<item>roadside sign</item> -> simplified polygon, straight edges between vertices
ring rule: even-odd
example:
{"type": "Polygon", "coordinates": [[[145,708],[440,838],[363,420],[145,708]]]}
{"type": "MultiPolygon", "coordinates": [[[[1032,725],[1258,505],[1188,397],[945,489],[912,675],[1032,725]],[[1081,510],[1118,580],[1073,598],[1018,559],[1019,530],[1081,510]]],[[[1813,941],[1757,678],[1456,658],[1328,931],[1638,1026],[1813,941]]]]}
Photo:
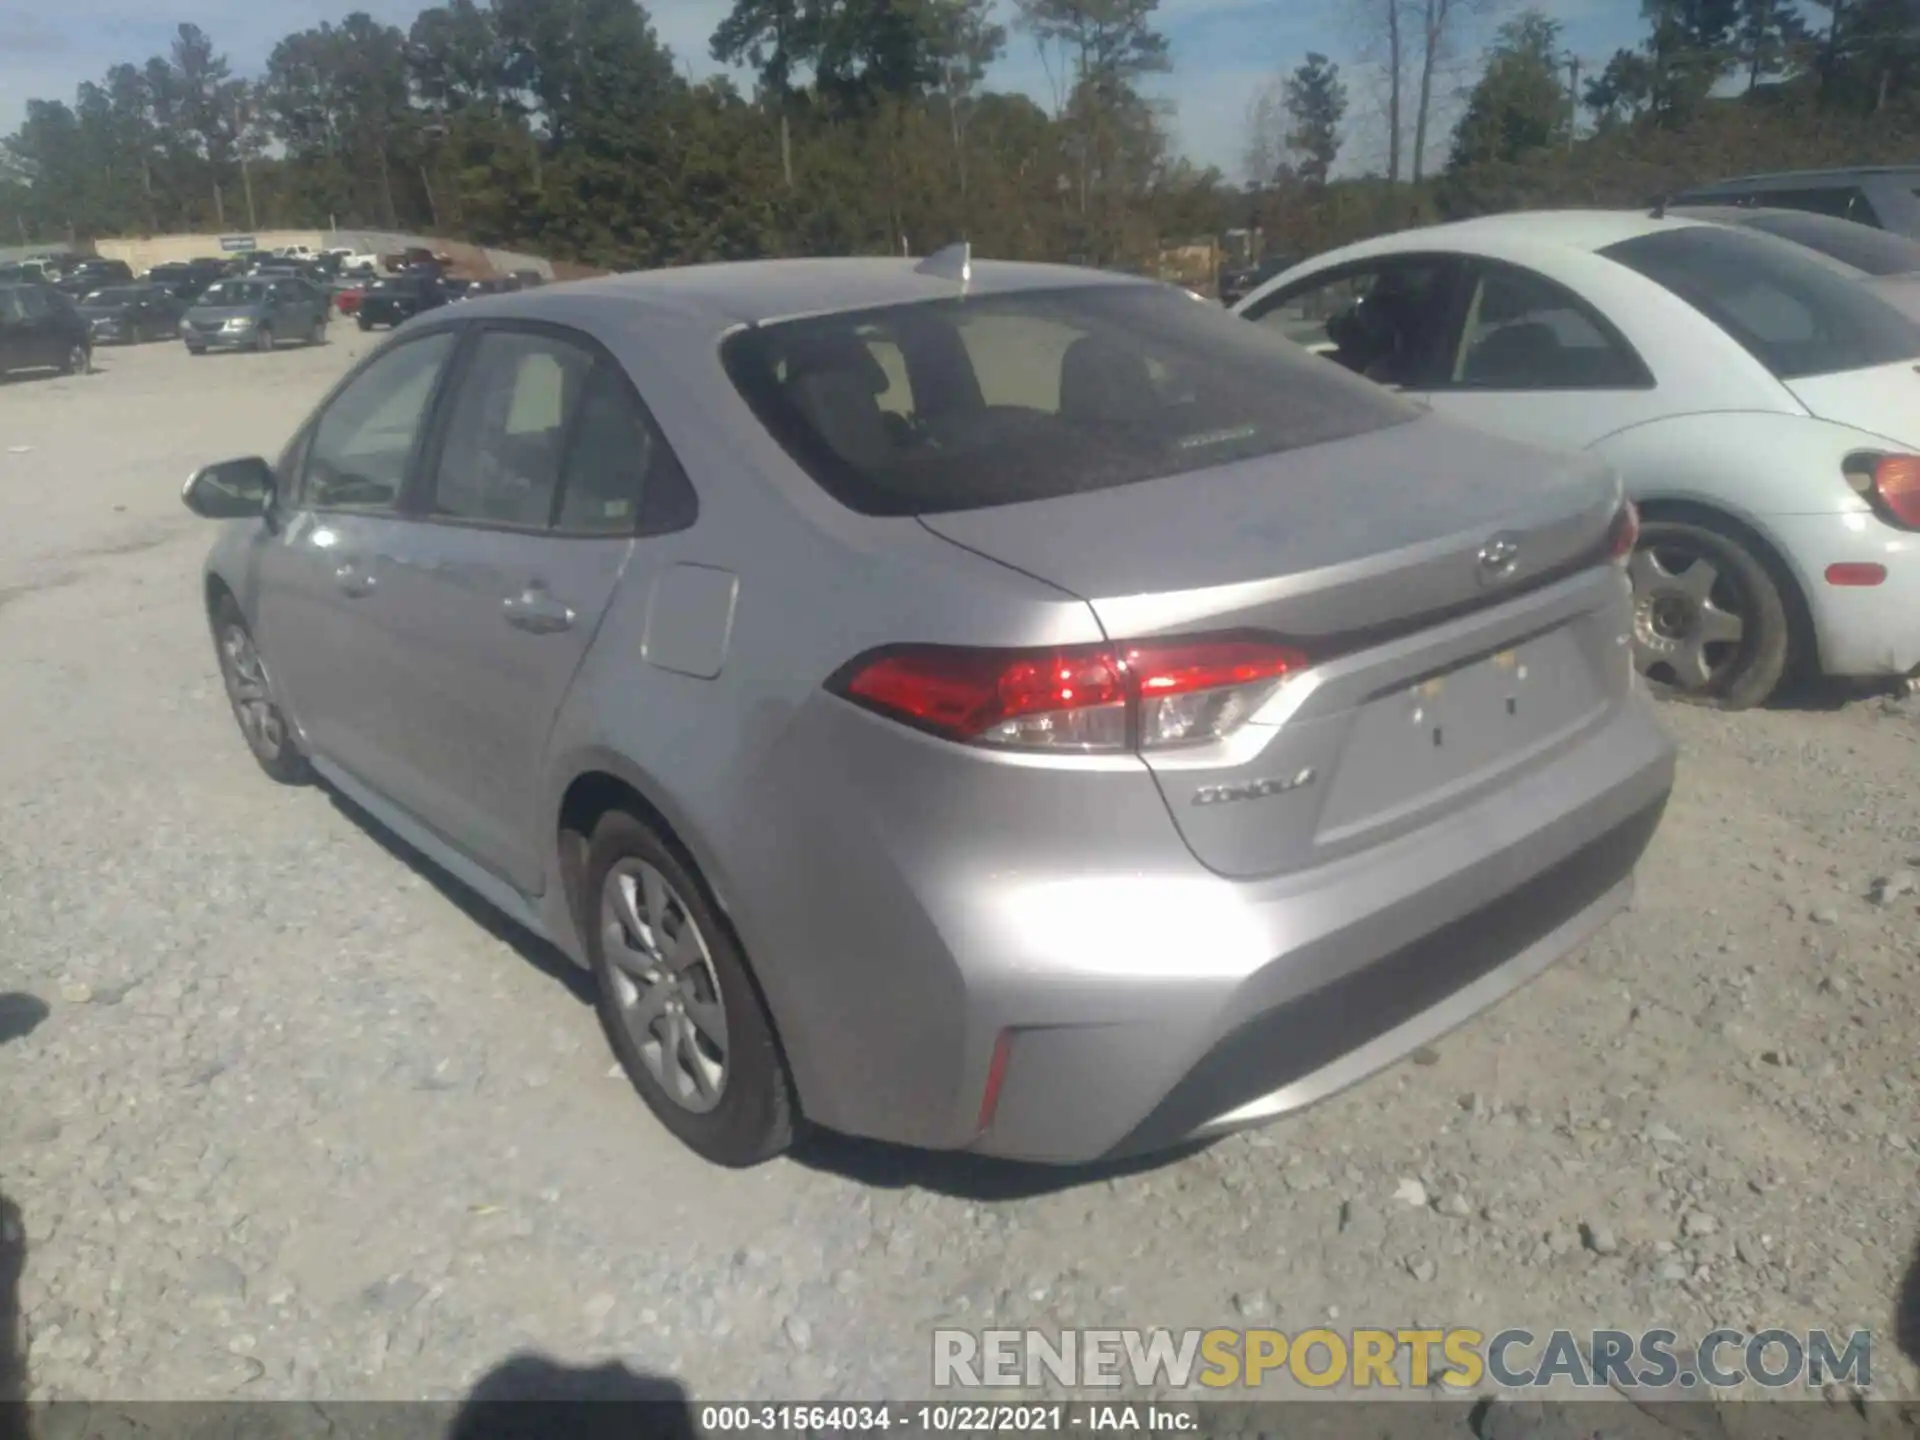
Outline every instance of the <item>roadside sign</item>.
{"type": "Polygon", "coordinates": [[[222,236],[219,240],[220,249],[225,252],[245,252],[254,250],[259,248],[255,237],[248,235],[222,236]]]}

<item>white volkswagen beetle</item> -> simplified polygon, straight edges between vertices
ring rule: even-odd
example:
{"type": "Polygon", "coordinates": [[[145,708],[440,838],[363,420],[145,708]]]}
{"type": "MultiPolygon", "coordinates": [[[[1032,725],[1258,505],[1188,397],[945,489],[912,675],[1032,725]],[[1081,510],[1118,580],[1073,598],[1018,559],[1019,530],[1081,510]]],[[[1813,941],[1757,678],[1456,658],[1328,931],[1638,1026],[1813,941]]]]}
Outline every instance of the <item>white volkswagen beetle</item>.
{"type": "Polygon", "coordinates": [[[1393,234],[1327,253],[1275,277],[1234,307],[1240,314],[1465,423],[1551,448],[1595,451],[1619,469],[1642,511],[1643,535],[1634,562],[1636,663],[1655,688],[1735,710],[1764,702],[1794,663],[1836,677],[1908,676],[1920,669],[1920,325],[1801,247],[1762,233],[1642,212],[1518,213],[1393,234]]]}

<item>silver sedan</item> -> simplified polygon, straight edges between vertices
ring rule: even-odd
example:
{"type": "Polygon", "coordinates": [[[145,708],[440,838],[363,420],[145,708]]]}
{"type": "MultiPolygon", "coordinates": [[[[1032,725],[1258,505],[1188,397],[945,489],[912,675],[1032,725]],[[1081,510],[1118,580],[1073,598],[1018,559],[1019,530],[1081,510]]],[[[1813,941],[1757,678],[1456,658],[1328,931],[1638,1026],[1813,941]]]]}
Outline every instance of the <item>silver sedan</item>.
{"type": "Polygon", "coordinates": [[[1153,1149],[1277,1117],[1370,1073],[1484,1008],[1575,947],[1622,907],[1672,783],[1673,753],[1632,673],[1627,576],[1636,519],[1611,471],[1460,429],[1172,287],[1088,270],[974,262],[960,251],[926,260],[799,260],[659,271],[484,298],[413,319],[341,381],[277,457],[213,464],[187,486],[192,509],[231,520],[205,567],[205,602],[233,710],[258,762],[282,782],[317,776],[596,976],[609,1041],[659,1121],[705,1157],[738,1166],[780,1153],[806,1123],[907,1144],[1067,1163],[1153,1149]]]}

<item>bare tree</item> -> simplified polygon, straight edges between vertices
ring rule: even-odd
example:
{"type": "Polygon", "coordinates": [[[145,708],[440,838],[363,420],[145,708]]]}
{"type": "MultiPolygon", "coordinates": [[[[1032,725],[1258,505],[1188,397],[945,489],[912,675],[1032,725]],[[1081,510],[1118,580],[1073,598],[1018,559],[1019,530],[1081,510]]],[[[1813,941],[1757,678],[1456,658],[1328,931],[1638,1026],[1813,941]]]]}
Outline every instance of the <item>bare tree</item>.
{"type": "Polygon", "coordinates": [[[1401,178],[1408,5],[1426,0],[1352,0],[1345,12],[1356,29],[1359,59],[1379,70],[1385,91],[1385,121],[1387,133],[1387,178],[1395,183],[1401,178]]]}
{"type": "Polygon", "coordinates": [[[1436,75],[1453,54],[1453,39],[1461,22],[1470,17],[1482,17],[1499,8],[1503,0],[1409,0],[1415,29],[1414,42],[1418,46],[1420,70],[1415,112],[1412,159],[1412,179],[1416,184],[1423,178],[1425,153],[1431,126],[1436,75]]]}
{"type": "Polygon", "coordinates": [[[1284,97],[1285,76],[1276,74],[1263,83],[1256,91],[1247,108],[1245,145],[1243,160],[1246,181],[1252,187],[1263,188],[1272,184],[1285,159],[1289,126],[1284,97]]]}

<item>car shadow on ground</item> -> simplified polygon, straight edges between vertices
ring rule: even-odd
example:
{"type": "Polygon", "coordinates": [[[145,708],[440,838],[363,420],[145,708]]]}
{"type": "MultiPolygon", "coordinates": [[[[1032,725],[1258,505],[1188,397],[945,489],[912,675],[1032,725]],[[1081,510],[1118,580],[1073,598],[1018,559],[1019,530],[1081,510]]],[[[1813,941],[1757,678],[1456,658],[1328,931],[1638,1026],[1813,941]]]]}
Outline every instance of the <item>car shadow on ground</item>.
{"type": "Polygon", "coordinates": [[[526,930],[392,831],[348,796],[321,780],[316,785],[347,818],[436,890],[478,926],[517,953],[533,967],[561,984],[577,1000],[588,1006],[594,1005],[594,983],[590,974],[572,962],[558,947],[526,930]]]}
{"type": "Polygon", "coordinates": [[[1917,1237],[1910,1253],[1906,1269],[1896,1298],[1893,1318],[1896,1347],[1913,1365],[1920,1366],[1920,1237],[1917,1237]]]}
{"type": "Polygon", "coordinates": [[[1069,1166],[1042,1165],[954,1151],[928,1151],[816,1130],[797,1144],[790,1158],[796,1163],[866,1185],[886,1189],[921,1189],[951,1198],[986,1203],[1032,1199],[1159,1169],[1209,1148],[1215,1140],[1202,1140],[1172,1149],[1124,1159],[1069,1166]]]}
{"type": "MultiPolygon", "coordinates": [[[[1030,1164],[958,1152],[933,1152],[816,1130],[801,1141],[789,1157],[798,1164],[867,1185],[888,1189],[919,1188],[955,1198],[986,1202],[1034,1198],[1157,1168],[1212,1144],[1201,1141],[1180,1149],[1125,1160],[1070,1167],[1030,1164]]],[[[319,780],[318,787],[346,817],[429,884],[475,924],[512,949],[537,970],[560,983],[580,1004],[594,1005],[594,978],[549,942],[524,929],[385,826],[344,793],[319,780]]]]}

